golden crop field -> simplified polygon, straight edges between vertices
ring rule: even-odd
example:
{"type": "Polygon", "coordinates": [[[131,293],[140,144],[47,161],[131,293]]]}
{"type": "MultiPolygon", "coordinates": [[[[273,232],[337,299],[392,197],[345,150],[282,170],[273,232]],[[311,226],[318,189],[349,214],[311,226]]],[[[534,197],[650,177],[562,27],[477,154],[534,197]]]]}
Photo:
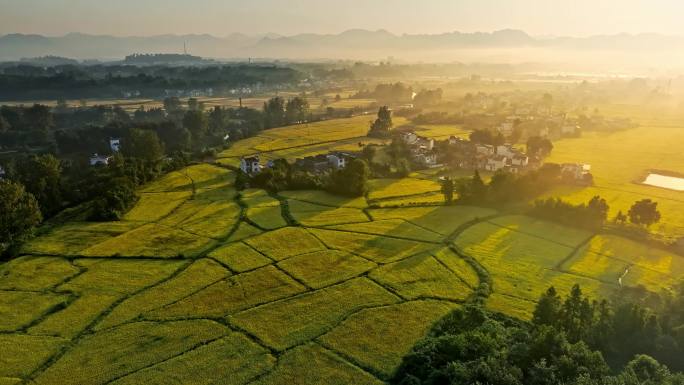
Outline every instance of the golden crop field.
{"type": "Polygon", "coordinates": [[[642,184],[649,170],[669,171],[674,172],[684,170],[684,159],[679,144],[684,142],[684,119],[680,120],[678,126],[668,121],[657,121],[644,117],[651,124],[645,124],[637,128],[613,133],[584,132],[581,138],[564,139],[554,143],[554,149],[548,161],[561,163],[566,162],[579,162],[591,164],[591,172],[594,178],[594,185],[590,187],[562,187],[549,192],[548,196],[558,196],[573,202],[585,202],[597,194],[606,199],[611,209],[610,215],[614,216],[619,211],[626,213],[634,202],[641,199],[649,198],[658,202],[658,206],[663,215],[661,221],[653,226],[652,230],[673,238],[684,236],[684,200],[681,192],[642,184]]]}

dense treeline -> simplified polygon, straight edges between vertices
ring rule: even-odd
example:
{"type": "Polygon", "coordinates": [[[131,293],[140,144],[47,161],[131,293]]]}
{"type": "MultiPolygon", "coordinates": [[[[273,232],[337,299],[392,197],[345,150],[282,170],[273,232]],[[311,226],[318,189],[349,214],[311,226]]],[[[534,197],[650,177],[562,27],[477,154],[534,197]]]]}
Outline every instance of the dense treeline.
{"type": "Polygon", "coordinates": [[[521,174],[515,174],[504,171],[495,172],[488,184],[483,181],[477,170],[471,178],[447,179],[442,184],[453,184],[453,189],[457,194],[457,203],[480,205],[499,206],[517,202],[521,202],[532,198],[546,191],[551,187],[561,182],[562,174],[560,166],[556,164],[548,163],[536,170],[521,174]]]}
{"type": "Polygon", "coordinates": [[[277,85],[297,83],[305,75],[291,68],[268,65],[222,65],[198,67],[144,66],[140,67],[124,65],[79,66],[67,65],[46,68],[23,64],[15,66],[2,68],[0,75],[0,100],[26,100],[104,98],[121,98],[128,92],[136,91],[138,97],[152,97],[156,98],[165,96],[167,90],[187,91],[194,89],[211,89],[215,92],[224,92],[237,87],[249,87],[259,84],[264,84],[272,87],[277,85]]]}
{"type": "Polygon", "coordinates": [[[545,385],[575,384],[592,385],[651,385],[684,384],[684,375],[670,373],[684,370],[684,339],[681,331],[684,326],[684,289],[681,285],[674,294],[651,297],[652,307],[647,307],[626,301],[616,304],[606,301],[593,301],[583,295],[579,286],[575,286],[564,301],[552,287],[542,296],[534,312],[532,322],[524,322],[497,314],[490,314],[477,305],[471,305],[457,310],[437,323],[429,335],[414,347],[404,360],[391,383],[406,385],[436,384],[545,385]]]}

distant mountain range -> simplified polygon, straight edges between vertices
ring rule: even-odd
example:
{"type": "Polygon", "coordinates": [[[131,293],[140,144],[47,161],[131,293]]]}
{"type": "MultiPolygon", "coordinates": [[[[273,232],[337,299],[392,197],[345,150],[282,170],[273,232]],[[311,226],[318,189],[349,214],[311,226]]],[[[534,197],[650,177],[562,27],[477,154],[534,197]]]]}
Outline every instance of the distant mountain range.
{"type": "MultiPolygon", "coordinates": [[[[77,59],[120,60],[133,53],[182,53],[185,44],[192,55],[223,59],[247,58],[296,59],[303,60],[326,59],[378,60],[392,56],[398,59],[411,60],[433,60],[441,58],[445,61],[456,60],[466,52],[477,57],[479,53],[483,60],[498,58],[497,50],[521,49],[578,51],[635,52],[642,53],[684,49],[684,37],[670,36],[655,34],[622,34],[579,38],[569,37],[537,38],[519,30],[506,29],[489,33],[468,33],[454,32],[439,34],[411,34],[395,35],[384,30],[372,31],[356,29],[336,34],[303,34],[284,36],[275,34],[257,35],[234,34],[224,37],[206,35],[164,35],[141,37],[121,37],[72,33],[59,37],[48,37],[40,35],[11,34],[0,37],[0,61],[14,61],[23,58],[51,55],[77,59]]],[[[516,59],[514,53],[503,55],[512,60],[516,59]]],[[[517,61],[525,61],[526,57],[520,56],[517,61]]]]}

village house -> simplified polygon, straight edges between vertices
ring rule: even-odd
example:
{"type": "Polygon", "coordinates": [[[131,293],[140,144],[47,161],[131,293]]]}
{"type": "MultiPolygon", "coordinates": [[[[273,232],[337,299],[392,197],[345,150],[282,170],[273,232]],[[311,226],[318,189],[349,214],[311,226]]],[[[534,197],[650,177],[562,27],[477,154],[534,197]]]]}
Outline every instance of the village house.
{"type": "Polygon", "coordinates": [[[494,155],[496,150],[492,145],[481,144],[477,144],[475,148],[476,148],[476,153],[479,154],[483,155],[488,156],[494,155]]]}
{"type": "Polygon", "coordinates": [[[427,138],[420,136],[416,134],[412,131],[402,132],[401,137],[402,141],[408,145],[412,147],[417,147],[425,149],[431,151],[434,147],[435,140],[431,138],[427,138]]]}
{"type": "Polygon", "coordinates": [[[565,163],[561,165],[561,171],[564,176],[567,176],[579,181],[584,180],[588,174],[590,174],[591,169],[591,165],[587,164],[575,163],[565,163]]]}
{"type": "Polygon", "coordinates": [[[241,158],[240,164],[240,168],[244,173],[249,174],[259,173],[261,170],[260,160],[258,156],[252,156],[250,157],[245,157],[241,158]]]}
{"type": "Polygon", "coordinates": [[[343,152],[331,152],[326,156],[328,161],[334,168],[339,169],[345,168],[348,162],[356,158],[354,154],[343,152]]]}
{"type": "Polygon", "coordinates": [[[331,162],[326,154],[319,154],[319,155],[296,159],[295,163],[295,167],[301,170],[313,173],[321,173],[329,170],[331,166],[331,162]]]}
{"type": "Polygon", "coordinates": [[[6,174],[6,172],[4,168],[2,167],[4,166],[0,166],[0,180],[3,180],[5,178],[6,174]]]}
{"type": "Polygon", "coordinates": [[[422,149],[418,149],[412,152],[412,161],[422,166],[430,168],[439,166],[437,162],[437,154],[433,151],[429,151],[422,149]]]}
{"type": "Polygon", "coordinates": [[[119,152],[120,150],[121,143],[119,138],[111,138],[109,141],[109,143],[111,151],[115,152],[119,152]]]}
{"type": "Polygon", "coordinates": [[[503,136],[508,137],[512,135],[514,130],[514,126],[513,122],[503,122],[498,128],[498,132],[502,134],[503,136]]]}
{"type": "Polygon", "coordinates": [[[510,163],[512,166],[521,167],[527,167],[529,164],[529,157],[521,153],[517,153],[513,155],[512,155],[510,159],[510,163]]]}
{"type": "Polygon", "coordinates": [[[108,156],[99,155],[96,153],[90,157],[89,162],[90,166],[104,166],[109,165],[110,162],[113,158],[114,157],[108,156]]]}
{"type": "Polygon", "coordinates": [[[503,169],[507,166],[507,157],[503,155],[495,155],[487,158],[487,160],[484,168],[488,171],[497,171],[503,169]]]}
{"type": "Polygon", "coordinates": [[[496,147],[496,154],[499,155],[503,155],[510,158],[511,157],[519,153],[519,151],[515,149],[512,145],[508,144],[503,144],[505,145],[500,145],[496,147]]]}

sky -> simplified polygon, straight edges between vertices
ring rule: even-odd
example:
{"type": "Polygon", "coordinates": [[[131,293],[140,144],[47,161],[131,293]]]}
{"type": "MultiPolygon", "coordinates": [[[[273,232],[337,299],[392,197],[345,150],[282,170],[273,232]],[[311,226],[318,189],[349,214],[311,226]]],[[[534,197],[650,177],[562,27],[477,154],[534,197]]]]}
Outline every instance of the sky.
{"type": "Polygon", "coordinates": [[[388,0],[105,0],[0,0],[0,35],[10,33],[27,33],[58,36],[71,32],[125,36],[142,36],[162,34],[206,34],[225,36],[235,32],[254,34],[271,32],[286,35],[301,33],[337,33],[354,28],[374,30],[384,29],[397,34],[491,31],[509,28],[520,29],[536,36],[587,36],[601,34],[656,32],[671,35],[684,35],[684,1],[678,0],[388,0]]]}

